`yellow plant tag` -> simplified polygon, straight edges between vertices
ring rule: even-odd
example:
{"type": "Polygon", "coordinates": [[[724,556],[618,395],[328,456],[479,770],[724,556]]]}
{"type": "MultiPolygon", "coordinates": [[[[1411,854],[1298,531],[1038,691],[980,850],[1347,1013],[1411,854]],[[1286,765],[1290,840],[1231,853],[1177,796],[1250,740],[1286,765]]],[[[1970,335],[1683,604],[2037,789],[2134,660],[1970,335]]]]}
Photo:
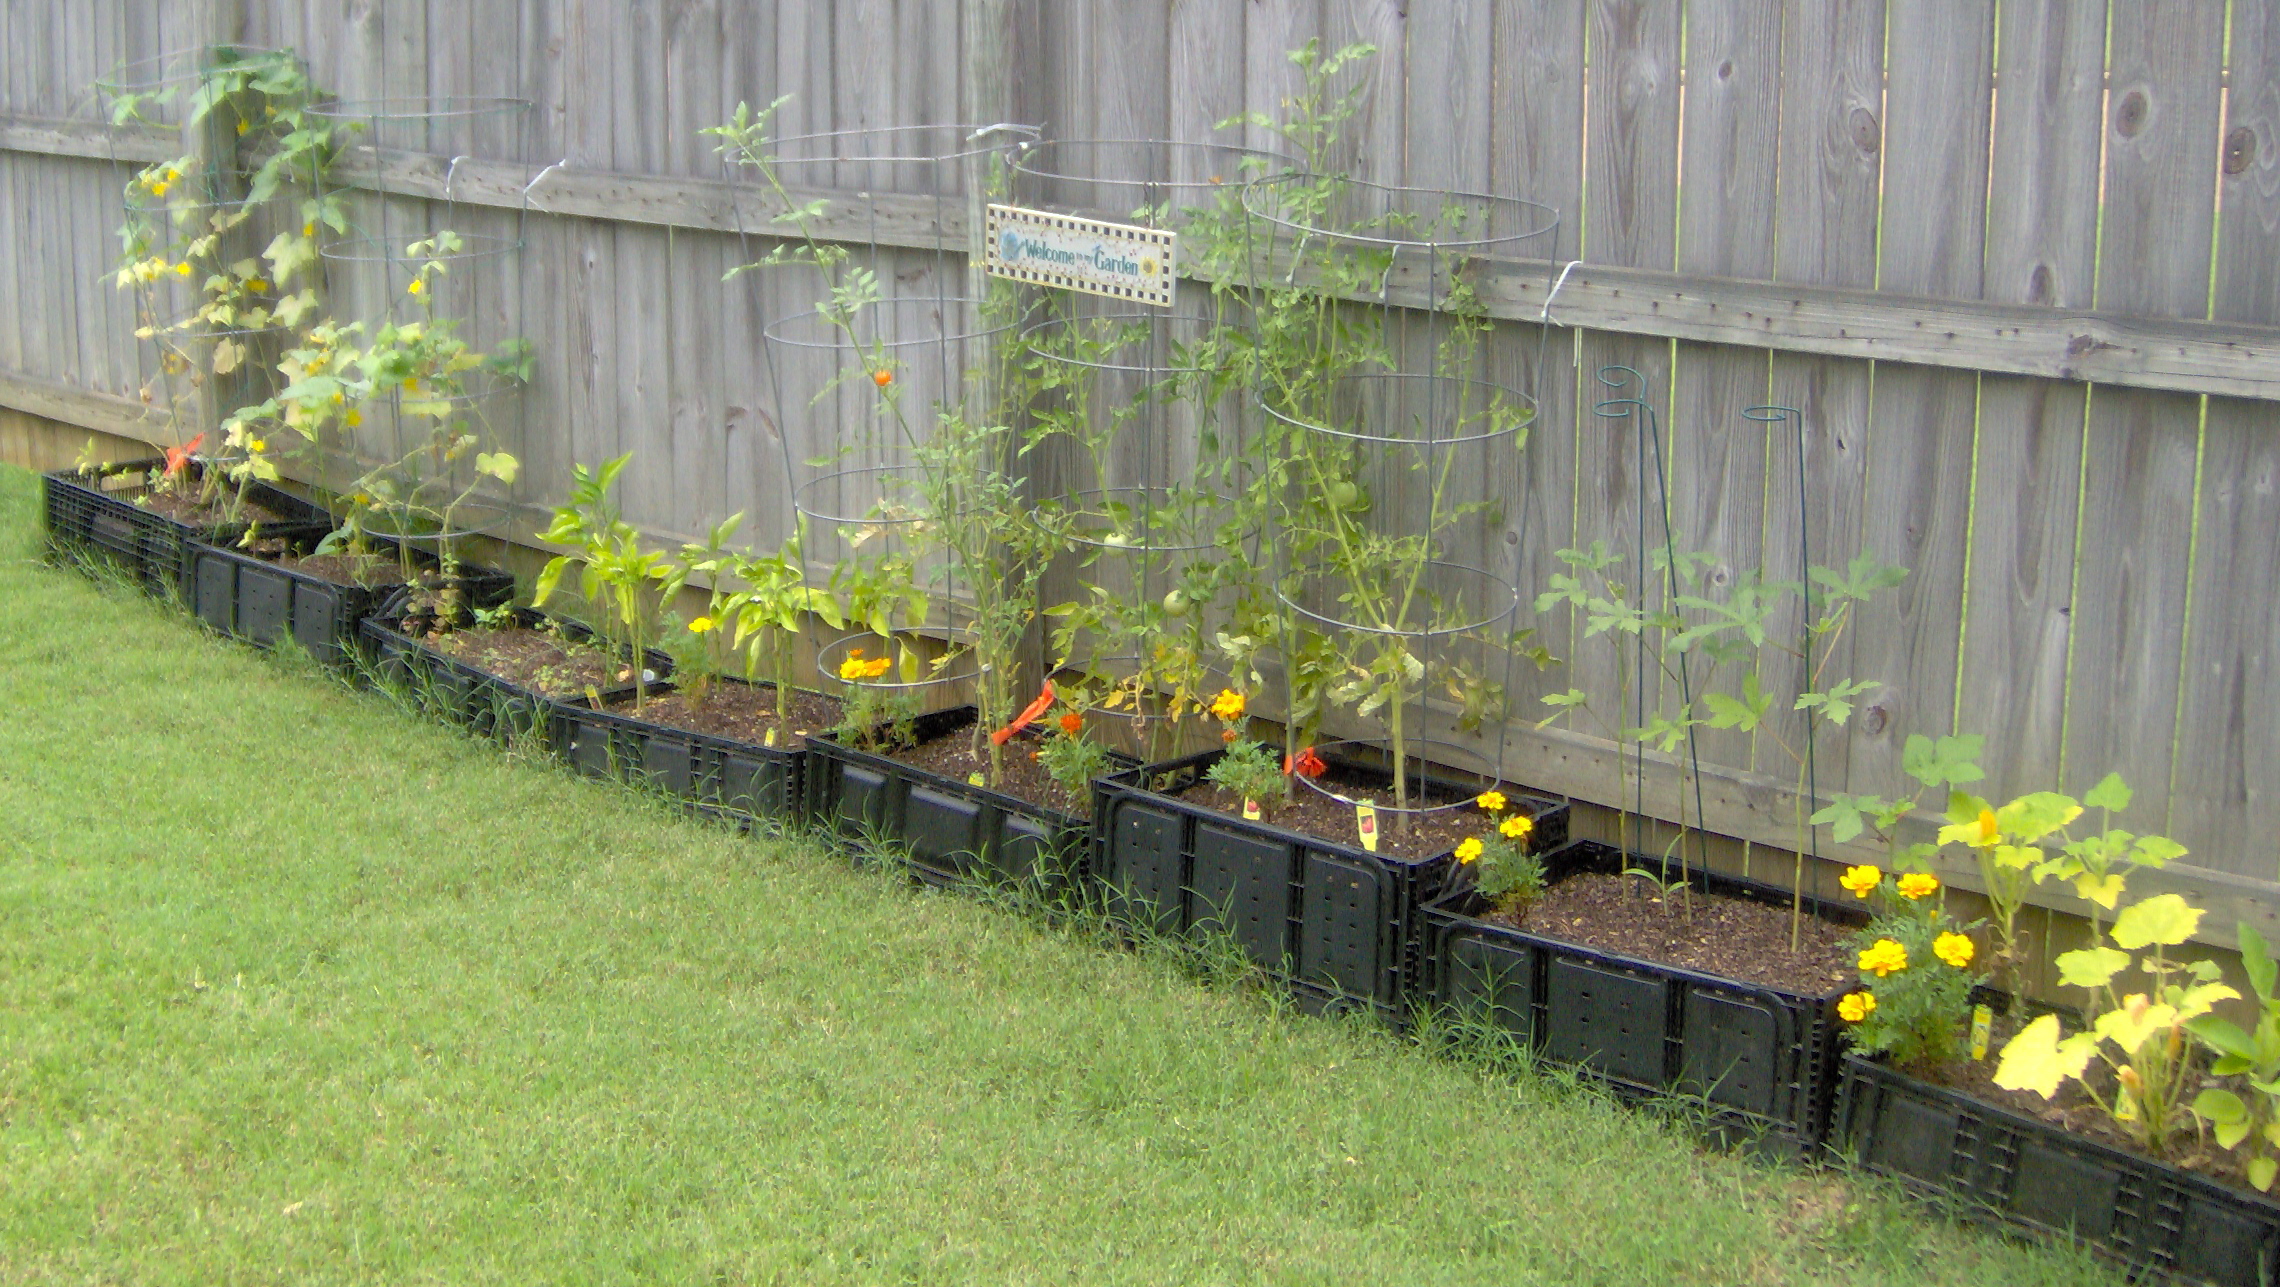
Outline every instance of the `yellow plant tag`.
{"type": "Polygon", "coordinates": [[[1245,797],[1242,803],[1242,816],[1245,820],[1254,821],[1262,820],[1262,812],[1259,805],[1255,799],[1245,797]]]}
{"type": "Polygon", "coordinates": [[[584,686],[584,693],[591,707],[598,711],[602,709],[602,702],[600,692],[596,686],[589,683],[584,686]]]}
{"type": "Polygon", "coordinates": [[[985,786],[985,775],[981,770],[975,770],[968,775],[967,782],[970,786],[981,787],[985,786]]]}
{"type": "Polygon", "coordinates": [[[1376,811],[1372,804],[1366,801],[1356,804],[1355,809],[1357,828],[1360,841],[1365,850],[1372,853],[1377,852],[1379,838],[1376,811]]]}
{"type": "Polygon", "coordinates": [[[1983,1061],[1989,1047],[1991,1035],[1992,1015],[1990,1008],[1984,1004],[1973,1007],[1970,1034],[1970,1046],[1971,1058],[1975,1061],[1983,1061]]]}
{"type": "Polygon", "coordinates": [[[763,743],[764,747],[773,748],[777,746],[778,738],[777,730],[771,726],[765,731],[763,743]]]}

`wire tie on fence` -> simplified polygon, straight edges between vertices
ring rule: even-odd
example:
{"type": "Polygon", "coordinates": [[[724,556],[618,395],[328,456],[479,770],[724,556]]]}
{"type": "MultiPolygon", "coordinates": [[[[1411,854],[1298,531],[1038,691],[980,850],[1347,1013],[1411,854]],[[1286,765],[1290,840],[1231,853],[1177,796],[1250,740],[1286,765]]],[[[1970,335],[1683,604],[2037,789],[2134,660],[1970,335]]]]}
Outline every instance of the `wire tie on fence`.
{"type": "Polygon", "coordinates": [[[1551,324],[1551,309],[1553,302],[1564,286],[1573,270],[1583,262],[1579,259],[1567,263],[1557,278],[1553,287],[1548,293],[1540,314],[1540,324],[1551,324]]]}
{"type": "Polygon", "coordinates": [[[967,143],[977,142],[985,137],[1000,132],[1017,132],[1025,134],[1030,133],[1030,126],[1015,122],[1001,122],[978,128],[967,137],[967,143]]]}
{"type": "Polygon", "coordinates": [[[522,191],[523,198],[527,201],[532,191],[546,178],[556,170],[566,166],[569,158],[565,157],[545,167],[528,183],[522,191]]]}
{"type": "Polygon", "coordinates": [[[461,162],[473,158],[467,154],[462,154],[452,158],[447,171],[445,190],[445,201],[455,203],[455,187],[456,169],[461,162]]]}

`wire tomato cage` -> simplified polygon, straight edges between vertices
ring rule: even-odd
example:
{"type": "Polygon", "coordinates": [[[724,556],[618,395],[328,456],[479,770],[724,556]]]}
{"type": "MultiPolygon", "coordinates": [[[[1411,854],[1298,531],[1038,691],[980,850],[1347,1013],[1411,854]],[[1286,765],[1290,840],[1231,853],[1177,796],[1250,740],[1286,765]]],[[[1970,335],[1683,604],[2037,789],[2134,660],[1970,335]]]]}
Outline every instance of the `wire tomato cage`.
{"type": "MultiPolygon", "coordinates": [[[[1491,322],[1486,299],[1508,277],[1546,267],[1556,251],[1559,221],[1551,207],[1525,199],[1373,183],[1345,176],[1296,173],[1262,177],[1244,187],[1247,283],[1258,345],[1251,373],[1263,467],[1271,476],[1269,548],[1288,755],[1328,737],[1346,759],[1374,764],[1391,780],[1392,800],[1372,799],[1401,829],[1412,816],[1462,805],[1438,785],[1441,776],[1495,783],[1503,776],[1516,666],[1532,645],[1519,597],[1526,516],[1524,449],[1539,409],[1527,383],[1526,341],[1491,322]]],[[[1543,330],[1533,340],[1537,370],[1542,368],[1543,330]]]]}

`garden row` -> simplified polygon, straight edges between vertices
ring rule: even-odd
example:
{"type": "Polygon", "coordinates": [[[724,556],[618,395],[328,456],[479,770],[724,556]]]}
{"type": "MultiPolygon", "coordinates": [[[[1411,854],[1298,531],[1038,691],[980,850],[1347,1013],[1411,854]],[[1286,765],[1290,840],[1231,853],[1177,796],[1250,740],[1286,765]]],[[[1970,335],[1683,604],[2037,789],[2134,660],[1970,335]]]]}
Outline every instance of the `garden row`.
{"type": "MultiPolygon", "coordinates": [[[[1420,765],[1414,790],[1446,807],[1366,838],[1355,806],[1386,791],[1389,765],[1361,756],[1303,754],[1297,799],[1261,802],[1212,780],[1251,720],[1233,689],[1211,704],[1227,744],[1152,764],[1118,754],[1064,783],[1046,763],[1094,724],[1138,717],[1042,699],[1011,725],[989,730],[970,707],[917,713],[865,704],[859,680],[877,661],[848,656],[844,697],[721,676],[682,688],[666,652],[628,653],[571,621],[512,603],[513,578],[391,547],[378,557],[327,545],[327,513],[260,483],[238,498],[233,524],[204,522],[189,494],[199,466],[186,457],[49,474],[44,509],[52,549],[76,561],[106,561],[222,632],[263,646],[290,637],[315,656],[413,692],[429,709],[482,735],[547,747],[584,774],[636,783],[722,817],[831,831],[864,852],[902,854],[930,882],[1017,884],[1058,903],[1098,906],[1123,923],[1167,934],[1222,933],[1312,1009],[1369,1009],[1398,1025],[1431,1008],[1497,1023],[1546,1060],[1581,1067],[1633,1096],[1690,1096],[1717,1117],[1805,1156],[1840,1154],[2033,1228],[2073,1235],[2183,1281],[2269,1285],[2280,1262],[2280,1206],[2213,1175],[2232,1154],[2208,1148],[2163,1160],[2092,1119],[2124,1095],[2142,1119],[2213,1071],[2192,1058],[2198,1040],[2269,1086],[2275,1057],[2273,968],[2251,935],[2247,962],[2264,1018],[2254,1034],[2203,1023],[2167,1000],[2137,998],[2098,1019],[2091,1033],[2134,1056],[2112,1079],[2084,1077],[2092,1052],[2050,1025],[2054,1054],[2085,1090],[2060,1112],[1995,1086],[1981,1055],[2000,1031],[2041,1031],[1975,982],[1972,941],[1938,914],[1936,879],[1855,867],[1844,884],[1860,901],[1807,906],[1806,937],[1827,950],[1782,957],[1770,978],[1742,953],[1722,967],[1685,946],[1787,930],[1791,893],[1693,868],[1668,883],[1667,859],[1567,839],[1568,806],[1506,782],[1420,765]],[[1913,1022],[1879,1059],[1844,1053],[1846,1034],[1915,1004],[1947,1007],[1953,1022],[1913,1022]],[[1496,855],[1529,872],[1521,897],[1490,895],[1496,855]],[[966,770],[986,744],[1013,767],[993,788],[966,770]],[[1895,1062],[1932,1053],[1944,1036],[1972,1050],[1905,1073],[1895,1062]]],[[[2029,835],[2057,840],[2082,806],[2046,794],[1952,826],[1949,843],[2026,844],[2029,835]]],[[[2176,927],[2156,924],[2145,899],[2102,928],[2108,951],[2188,988],[2218,986],[2162,959],[2176,927]]],[[[2252,1182],[2272,1137],[2251,1096],[2238,1101],[2256,1136],[2243,1169],[2252,1182]]],[[[2127,803],[2092,792],[2093,810],[2127,803]]]]}

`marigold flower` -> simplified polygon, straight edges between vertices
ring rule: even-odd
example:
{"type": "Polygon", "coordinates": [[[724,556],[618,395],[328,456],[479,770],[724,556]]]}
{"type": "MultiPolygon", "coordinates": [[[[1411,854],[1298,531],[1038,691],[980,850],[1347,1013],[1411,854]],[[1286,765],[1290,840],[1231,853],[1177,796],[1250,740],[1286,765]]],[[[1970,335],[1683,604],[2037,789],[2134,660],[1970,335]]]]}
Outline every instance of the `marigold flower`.
{"type": "Polygon", "coordinates": [[[1934,939],[1933,952],[1940,960],[1957,969],[1964,969],[1975,957],[1975,944],[1967,935],[1950,932],[1941,934],[1934,939]]]}
{"type": "Polygon", "coordinates": [[[1881,978],[1906,968],[1908,963],[1905,946],[1895,940],[1881,937],[1858,955],[1858,967],[1861,971],[1873,973],[1881,978]]]}
{"type": "Polygon", "coordinates": [[[712,617],[701,615],[688,623],[688,630],[692,633],[701,634],[711,631],[716,624],[712,617]]]}
{"type": "Polygon", "coordinates": [[[1064,714],[1059,720],[1059,724],[1064,733],[1070,736],[1076,736],[1081,732],[1083,725],[1083,717],[1078,713],[1073,711],[1064,714]]]}
{"type": "Polygon", "coordinates": [[[1855,992],[1844,995],[1838,1003],[1838,1011],[1840,1018],[1849,1023],[1860,1023],[1877,1008],[1873,994],[1866,992],[1855,992]]]}
{"type": "Polygon", "coordinates": [[[1455,850],[1455,856],[1460,863],[1470,863],[1476,861],[1483,853],[1485,847],[1481,839],[1469,837],[1458,844],[1455,850]]]}
{"type": "Polygon", "coordinates": [[[870,678],[883,673],[885,668],[885,658],[879,659],[880,668],[875,671],[871,669],[872,663],[865,660],[861,648],[854,648],[849,650],[848,656],[843,660],[838,672],[842,680],[852,681],[870,678]]]}
{"type": "Polygon", "coordinates": [[[1221,738],[1224,743],[1232,744],[1237,738],[1237,732],[1232,728],[1222,729],[1221,738]]]}
{"type": "Polygon", "coordinates": [[[1531,834],[1533,830],[1533,819],[1525,814],[1516,813],[1504,819],[1499,825],[1499,833],[1508,838],[1521,839],[1531,834]]]}
{"type": "Polygon", "coordinates": [[[1326,769],[1325,763],[1312,747],[1303,748],[1294,756],[1285,755],[1284,774],[1296,773],[1310,779],[1319,777],[1326,769]]]}
{"type": "Polygon", "coordinates": [[[866,679],[876,679],[882,676],[890,669],[891,663],[888,658],[882,657],[866,663],[863,676],[866,679]]]}
{"type": "Polygon", "coordinates": [[[1881,870],[1877,866],[1865,864],[1849,867],[1840,879],[1840,884],[1857,898],[1864,899],[1881,884],[1883,877],[1881,870]]]}
{"type": "Polygon", "coordinates": [[[1507,806],[1506,797],[1499,791],[1492,789],[1482,793],[1476,797],[1476,804],[1485,811],[1493,813],[1503,811],[1507,806]]]}
{"type": "Polygon", "coordinates": [[[1939,890],[1940,882],[1937,877],[1926,873],[1910,873],[1899,878],[1896,885],[1898,893],[1912,900],[1928,897],[1939,890]]]}
{"type": "Polygon", "coordinates": [[[1246,710],[1246,700],[1243,695],[1231,689],[1224,689],[1214,698],[1209,711],[1217,718],[1224,722],[1232,722],[1243,717],[1246,710]]]}

